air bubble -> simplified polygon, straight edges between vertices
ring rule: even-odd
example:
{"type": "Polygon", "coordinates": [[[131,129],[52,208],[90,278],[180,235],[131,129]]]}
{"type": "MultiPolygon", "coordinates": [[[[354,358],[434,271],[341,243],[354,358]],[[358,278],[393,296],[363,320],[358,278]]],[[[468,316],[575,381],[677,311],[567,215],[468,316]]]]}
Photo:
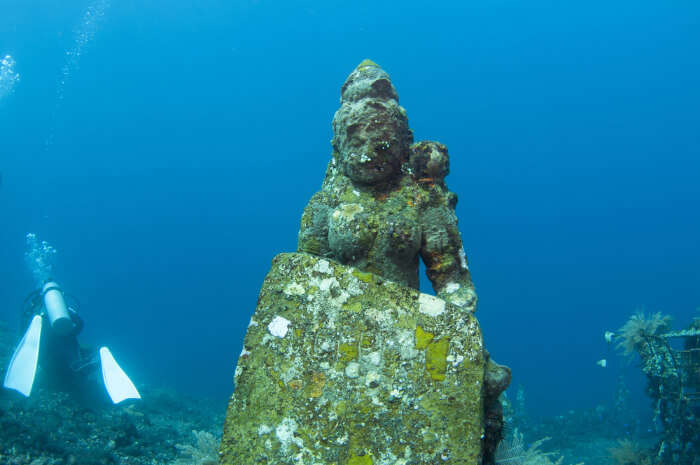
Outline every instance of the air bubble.
{"type": "Polygon", "coordinates": [[[0,101],[7,95],[12,92],[14,87],[19,80],[20,76],[15,70],[16,63],[13,57],[9,55],[4,55],[0,61],[0,101]]]}

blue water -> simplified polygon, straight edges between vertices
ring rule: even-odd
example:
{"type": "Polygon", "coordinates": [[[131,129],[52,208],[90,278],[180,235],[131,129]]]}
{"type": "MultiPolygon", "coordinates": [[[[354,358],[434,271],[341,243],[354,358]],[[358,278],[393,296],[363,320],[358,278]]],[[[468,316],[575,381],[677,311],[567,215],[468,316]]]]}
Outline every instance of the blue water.
{"type": "Polygon", "coordinates": [[[275,253],[295,250],[300,215],[310,196],[319,189],[330,154],[331,121],[345,76],[365,57],[376,61],[391,75],[418,140],[435,139],[449,146],[452,167],[447,186],[459,195],[457,214],[480,301],[478,313],[489,351],[497,361],[513,367],[513,386],[523,385],[532,413],[552,414],[612,401],[619,369],[626,372],[641,405],[642,378],[606,347],[602,332],[620,327],[637,307],[673,314],[678,328],[687,325],[700,305],[700,3],[693,1],[558,2],[501,0],[484,2],[288,1],[31,1],[0,4],[0,55],[11,54],[21,79],[0,101],[0,318],[16,323],[22,300],[34,285],[23,260],[25,235],[32,231],[58,249],[54,274],[68,291],[80,297],[85,324],[83,342],[108,345],[136,382],[166,384],[185,392],[225,399],[232,391],[233,371],[260,286],[275,253]],[[601,357],[611,360],[606,370],[594,365],[601,357]],[[90,23],[90,8],[103,14],[90,23]]]}

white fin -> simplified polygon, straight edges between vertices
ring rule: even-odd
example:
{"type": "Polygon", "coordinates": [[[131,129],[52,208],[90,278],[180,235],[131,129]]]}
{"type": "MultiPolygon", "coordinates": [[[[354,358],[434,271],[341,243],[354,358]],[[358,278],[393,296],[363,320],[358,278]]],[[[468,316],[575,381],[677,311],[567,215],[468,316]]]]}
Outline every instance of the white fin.
{"type": "Polygon", "coordinates": [[[101,368],[104,384],[112,401],[116,404],[126,399],[141,399],[140,395],[133,383],[117,363],[107,347],[102,347],[99,351],[101,363],[101,368]]]}
{"type": "Polygon", "coordinates": [[[28,328],[16,349],[11,359],[4,381],[4,387],[16,390],[25,396],[29,396],[31,392],[37,368],[38,359],[42,326],[42,317],[35,314],[28,328]]]}

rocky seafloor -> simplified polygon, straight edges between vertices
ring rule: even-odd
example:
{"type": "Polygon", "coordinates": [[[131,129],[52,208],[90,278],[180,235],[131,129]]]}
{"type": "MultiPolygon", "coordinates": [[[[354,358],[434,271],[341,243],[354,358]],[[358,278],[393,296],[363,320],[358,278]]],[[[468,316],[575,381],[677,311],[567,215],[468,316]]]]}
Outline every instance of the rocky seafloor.
{"type": "MultiPolygon", "coordinates": [[[[68,393],[52,391],[35,384],[31,397],[27,398],[13,391],[0,388],[0,465],[157,465],[167,464],[180,465],[210,465],[218,462],[217,451],[225,410],[225,403],[184,396],[171,390],[149,386],[139,386],[143,400],[113,405],[108,402],[82,399],[68,393]]],[[[18,336],[8,329],[6,324],[0,320],[0,373],[3,377],[18,336]]]]}
{"type": "MultiPolygon", "coordinates": [[[[30,398],[25,398],[13,391],[0,388],[0,465],[213,465],[218,463],[217,449],[225,414],[225,402],[189,397],[168,389],[139,385],[143,400],[114,406],[106,402],[87,403],[69,394],[36,387],[30,398]]],[[[497,462],[502,465],[543,465],[552,464],[623,465],[631,463],[652,463],[641,461],[646,447],[653,445],[655,437],[646,433],[645,421],[634,424],[619,418],[614,410],[601,405],[587,410],[572,411],[535,422],[516,419],[523,441],[507,444],[497,462]]],[[[0,373],[2,377],[18,337],[0,320],[0,373]]]]}

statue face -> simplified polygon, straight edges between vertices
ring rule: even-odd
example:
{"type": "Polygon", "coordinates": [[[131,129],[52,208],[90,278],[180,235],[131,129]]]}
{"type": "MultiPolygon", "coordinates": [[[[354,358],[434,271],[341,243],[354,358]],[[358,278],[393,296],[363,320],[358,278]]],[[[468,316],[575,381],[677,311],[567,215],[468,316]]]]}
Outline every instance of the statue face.
{"type": "Polygon", "coordinates": [[[386,108],[383,104],[365,106],[359,111],[354,111],[346,115],[336,116],[336,123],[342,118],[344,124],[335,124],[336,133],[334,143],[343,172],[355,182],[366,184],[373,184],[381,182],[397,175],[400,171],[401,164],[406,160],[408,148],[407,137],[410,133],[405,117],[398,109],[386,108]]]}
{"type": "Polygon", "coordinates": [[[354,137],[349,139],[340,152],[341,156],[341,164],[345,174],[354,181],[367,184],[372,184],[380,182],[393,176],[397,173],[399,167],[400,153],[396,153],[398,144],[394,143],[393,151],[391,138],[375,138],[354,137]]]}

